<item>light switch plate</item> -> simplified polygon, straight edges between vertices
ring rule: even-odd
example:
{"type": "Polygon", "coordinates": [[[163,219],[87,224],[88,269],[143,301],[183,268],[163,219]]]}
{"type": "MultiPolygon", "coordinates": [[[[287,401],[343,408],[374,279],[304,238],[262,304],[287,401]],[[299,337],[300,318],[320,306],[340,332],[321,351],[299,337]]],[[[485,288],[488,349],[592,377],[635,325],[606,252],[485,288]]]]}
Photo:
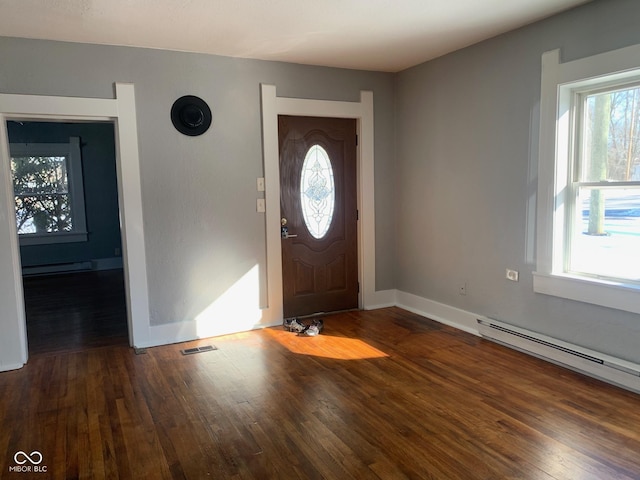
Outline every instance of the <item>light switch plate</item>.
{"type": "Polygon", "coordinates": [[[264,213],[265,211],[265,199],[259,198],[257,201],[256,208],[258,213],[264,213]]]}
{"type": "Polygon", "coordinates": [[[266,191],[265,190],[265,182],[264,177],[261,177],[257,178],[257,191],[262,192],[266,191]]]}

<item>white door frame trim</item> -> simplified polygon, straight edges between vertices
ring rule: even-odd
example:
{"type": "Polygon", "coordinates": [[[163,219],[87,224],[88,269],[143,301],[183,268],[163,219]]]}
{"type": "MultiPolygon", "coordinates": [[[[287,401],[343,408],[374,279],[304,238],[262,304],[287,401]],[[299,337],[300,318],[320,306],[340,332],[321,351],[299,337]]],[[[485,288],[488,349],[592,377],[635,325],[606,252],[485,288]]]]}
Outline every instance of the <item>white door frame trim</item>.
{"type": "Polygon", "coordinates": [[[374,162],[374,124],[373,91],[360,91],[360,102],[330,101],[277,97],[275,85],[263,85],[261,90],[266,213],[267,273],[267,292],[269,316],[274,323],[282,320],[283,314],[282,270],[281,263],[279,154],[278,139],[278,115],[311,116],[321,117],[352,118],[357,120],[358,141],[357,168],[358,208],[359,212],[358,233],[358,275],[360,284],[359,307],[365,309],[375,306],[375,241],[374,162]]]}
{"type": "Polygon", "coordinates": [[[4,338],[14,346],[8,350],[0,349],[0,371],[19,367],[25,364],[28,358],[28,353],[18,238],[16,229],[6,121],[11,119],[30,120],[101,121],[114,121],[116,137],[116,161],[122,244],[130,345],[144,344],[149,335],[149,306],[143,219],[134,84],[115,83],[115,99],[43,96],[35,95],[0,94],[0,165],[2,177],[0,181],[0,221],[8,226],[0,234],[0,265],[10,267],[3,268],[0,274],[0,285],[14,288],[9,294],[15,298],[0,320],[0,329],[4,338]]]}

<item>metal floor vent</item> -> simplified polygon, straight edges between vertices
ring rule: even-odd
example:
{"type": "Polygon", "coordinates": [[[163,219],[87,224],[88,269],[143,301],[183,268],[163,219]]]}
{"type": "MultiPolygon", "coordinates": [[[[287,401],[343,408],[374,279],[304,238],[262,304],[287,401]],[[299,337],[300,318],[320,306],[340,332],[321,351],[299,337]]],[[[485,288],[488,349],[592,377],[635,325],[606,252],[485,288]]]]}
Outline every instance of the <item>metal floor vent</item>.
{"type": "Polygon", "coordinates": [[[210,345],[206,345],[202,346],[191,348],[181,350],[182,355],[188,355],[205,352],[216,350],[217,350],[217,347],[210,345]]]}

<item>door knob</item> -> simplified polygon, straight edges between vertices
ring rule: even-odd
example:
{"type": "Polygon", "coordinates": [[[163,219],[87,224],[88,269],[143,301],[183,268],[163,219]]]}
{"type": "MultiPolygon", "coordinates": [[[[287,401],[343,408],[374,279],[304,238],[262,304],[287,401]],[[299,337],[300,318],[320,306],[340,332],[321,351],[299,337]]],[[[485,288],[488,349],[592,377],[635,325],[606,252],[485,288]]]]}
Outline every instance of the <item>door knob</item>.
{"type": "Polygon", "coordinates": [[[281,239],[294,238],[298,236],[294,234],[289,234],[287,224],[287,219],[283,217],[281,220],[281,239]]]}

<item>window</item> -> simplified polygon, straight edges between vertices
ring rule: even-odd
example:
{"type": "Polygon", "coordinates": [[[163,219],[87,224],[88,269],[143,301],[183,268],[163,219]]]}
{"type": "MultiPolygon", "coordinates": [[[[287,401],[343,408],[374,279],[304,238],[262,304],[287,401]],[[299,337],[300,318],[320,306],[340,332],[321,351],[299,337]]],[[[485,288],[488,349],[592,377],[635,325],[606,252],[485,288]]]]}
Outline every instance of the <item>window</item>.
{"type": "Polygon", "coordinates": [[[568,207],[573,210],[573,219],[569,229],[570,245],[567,271],[581,274],[636,281],[640,281],[640,180],[640,134],[640,87],[633,85],[607,89],[603,91],[591,90],[576,94],[574,111],[577,118],[574,123],[576,143],[572,178],[569,184],[568,207]]]}
{"type": "Polygon", "coordinates": [[[30,245],[52,243],[78,242],[87,240],[79,138],[73,136],[68,144],[10,144],[11,160],[11,169],[15,199],[16,223],[21,245],[30,245]]]}
{"type": "Polygon", "coordinates": [[[640,46],[620,50],[561,64],[558,50],[543,54],[541,102],[540,151],[538,179],[537,270],[534,275],[534,291],[628,311],[640,313],[640,186],[640,46]]]}

